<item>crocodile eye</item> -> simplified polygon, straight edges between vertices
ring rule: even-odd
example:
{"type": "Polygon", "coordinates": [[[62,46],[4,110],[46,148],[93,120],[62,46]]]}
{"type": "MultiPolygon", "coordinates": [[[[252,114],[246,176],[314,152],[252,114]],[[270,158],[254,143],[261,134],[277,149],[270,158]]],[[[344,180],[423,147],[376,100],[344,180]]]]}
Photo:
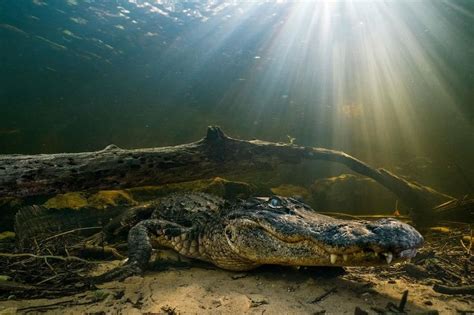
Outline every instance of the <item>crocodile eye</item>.
{"type": "Polygon", "coordinates": [[[269,202],[271,206],[276,207],[282,206],[281,205],[281,200],[277,198],[271,198],[269,202]]]}

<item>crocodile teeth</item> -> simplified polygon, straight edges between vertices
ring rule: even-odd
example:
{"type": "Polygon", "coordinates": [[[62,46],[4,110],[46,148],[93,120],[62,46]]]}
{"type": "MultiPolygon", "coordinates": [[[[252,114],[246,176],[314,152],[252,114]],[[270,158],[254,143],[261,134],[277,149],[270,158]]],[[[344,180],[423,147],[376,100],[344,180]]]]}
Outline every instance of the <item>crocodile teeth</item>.
{"type": "Polygon", "coordinates": [[[343,254],[343,260],[346,261],[348,260],[348,255],[347,254],[343,254]]]}
{"type": "Polygon", "coordinates": [[[388,264],[390,264],[393,258],[393,254],[390,252],[386,252],[388,253],[383,253],[383,254],[385,257],[388,264]]]}
{"type": "Polygon", "coordinates": [[[337,255],[335,254],[331,254],[330,256],[330,260],[331,264],[335,264],[335,263],[337,259],[337,255]]]}

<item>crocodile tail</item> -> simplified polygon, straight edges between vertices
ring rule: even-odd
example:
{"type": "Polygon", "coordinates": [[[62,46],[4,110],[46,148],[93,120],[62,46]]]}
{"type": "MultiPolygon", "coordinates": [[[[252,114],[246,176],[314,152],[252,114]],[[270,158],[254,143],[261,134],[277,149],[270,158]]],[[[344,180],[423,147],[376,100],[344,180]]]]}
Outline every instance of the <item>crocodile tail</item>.
{"type": "Polygon", "coordinates": [[[20,208],[18,212],[16,213],[14,221],[14,227],[15,233],[19,247],[22,248],[29,242],[27,240],[32,238],[37,235],[41,235],[40,231],[48,231],[53,224],[47,220],[49,209],[39,206],[33,205],[35,206],[28,206],[20,208]]]}
{"type": "Polygon", "coordinates": [[[18,245],[21,249],[31,248],[34,243],[56,234],[76,229],[85,229],[80,232],[90,234],[96,233],[99,229],[110,221],[110,219],[122,212],[124,207],[113,207],[105,209],[87,208],[83,208],[78,210],[72,209],[52,209],[36,205],[23,207],[16,213],[14,226],[18,245]]]}

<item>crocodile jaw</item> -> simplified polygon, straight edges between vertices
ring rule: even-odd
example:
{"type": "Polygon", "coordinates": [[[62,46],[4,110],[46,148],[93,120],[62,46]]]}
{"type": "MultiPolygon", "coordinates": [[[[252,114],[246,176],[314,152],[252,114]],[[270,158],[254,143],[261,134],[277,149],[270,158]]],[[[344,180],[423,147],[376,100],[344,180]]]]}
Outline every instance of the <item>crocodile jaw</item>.
{"type": "Polygon", "coordinates": [[[257,222],[246,219],[240,219],[227,226],[225,232],[229,246],[234,252],[245,259],[263,264],[273,264],[311,266],[363,266],[384,265],[409,259],[415,256],[417,247],[421,246],[423,239],[416,230],[404,223],[394,220],[385,220],[373,222],[366,222],[334,220],[323,229],[319,227],[318,234],[311,233],[311,228],[307,225],[304,231],[297,231],[286,223],[284,231],[276,230],[274,222],[257,222]],[[356,231],[355,236],[348,232],[352,228],[356,231]],[[369,226],[365,234],[361,232],[369,226]]]}

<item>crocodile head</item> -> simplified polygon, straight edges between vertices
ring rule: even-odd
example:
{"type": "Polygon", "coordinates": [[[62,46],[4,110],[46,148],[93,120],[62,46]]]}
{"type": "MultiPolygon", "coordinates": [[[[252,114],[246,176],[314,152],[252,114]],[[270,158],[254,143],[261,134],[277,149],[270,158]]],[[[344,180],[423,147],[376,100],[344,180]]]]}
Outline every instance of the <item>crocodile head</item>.
{"type": "Polygon", "coordinates": [[[408,259],[415,256],[417,248],[423,244],[423,237],[411,226],[394,219],[383,219],[375,221],[342,220],[319,214],[306,205],[294,199],[274,196],[269,198],[256,198],[242,202],[227,213],[225,222],[224,230],[227,243],[234,253],[244,260],[262,264],[326,266],[365,266],[385,264],[408,259]]]}

